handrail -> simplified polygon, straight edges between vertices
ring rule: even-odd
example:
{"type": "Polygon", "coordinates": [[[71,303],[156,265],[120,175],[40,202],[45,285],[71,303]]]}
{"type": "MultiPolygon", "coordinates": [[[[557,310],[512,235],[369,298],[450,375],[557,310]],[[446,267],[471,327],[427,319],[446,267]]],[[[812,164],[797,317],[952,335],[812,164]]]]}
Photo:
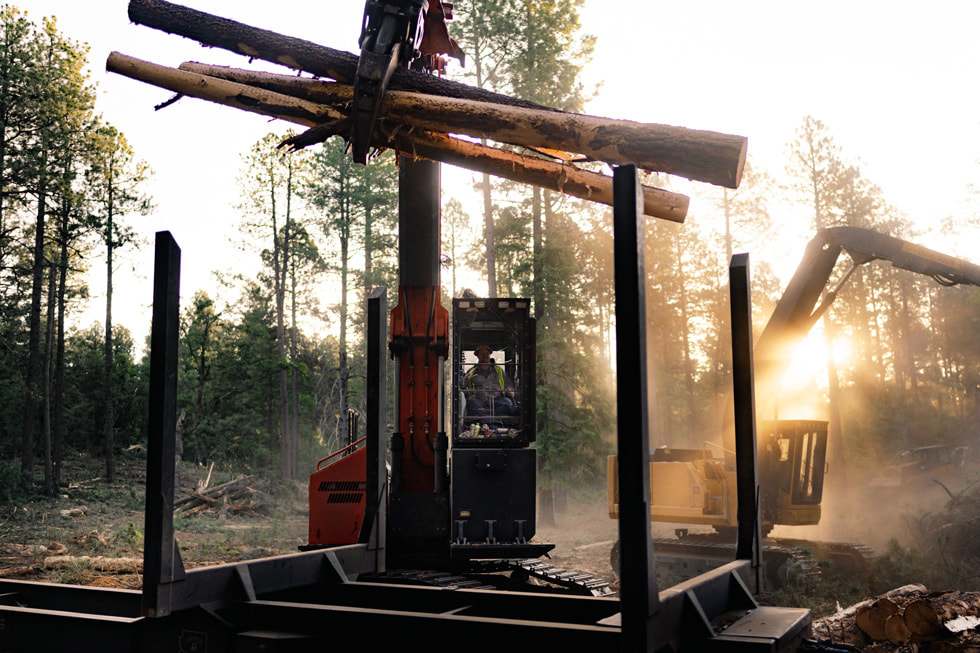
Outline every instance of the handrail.
{"type": "Polygon", "coordinates": [[[728,453],[734,455],[735,452],[726,448],[722,445],[709,441],[704,441],[702,444],[702,452],[709,446],[713,447],[717,447],[717,448],[722,450],[722,452],[728,453]]]}
{"type": "Polygon", "coordinates": [[[366,440],[368,436],[364,436],[347,446],[337,451],[318,461],[316,469],[319,471],[322,464],[331,458],[353,449],[366,440]]]}

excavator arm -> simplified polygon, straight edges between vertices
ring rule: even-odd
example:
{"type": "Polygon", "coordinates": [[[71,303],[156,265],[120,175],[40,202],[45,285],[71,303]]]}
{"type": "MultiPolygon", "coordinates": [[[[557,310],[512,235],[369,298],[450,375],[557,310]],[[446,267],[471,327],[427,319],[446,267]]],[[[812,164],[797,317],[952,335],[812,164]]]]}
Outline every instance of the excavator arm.
{"type": "Polygon", "coordinates": [[[791,358],[792,349],[798,345],[833,302],[854,271],[860,266],[875,260],[888,260],[894,267],[929,276],[942,285],[949,286],[963,283],[980,287],[980,266],[929,249],[895,237],[856,227],[834,227],[820,230],[807,246],[803,257],[755,347],[755,364],[756,396],[763,400],[773,395],[782,374],[791,358]],[[827,287],[842,252],[846,252],[851,260],[850,266],[832,289],[827,287]]]}

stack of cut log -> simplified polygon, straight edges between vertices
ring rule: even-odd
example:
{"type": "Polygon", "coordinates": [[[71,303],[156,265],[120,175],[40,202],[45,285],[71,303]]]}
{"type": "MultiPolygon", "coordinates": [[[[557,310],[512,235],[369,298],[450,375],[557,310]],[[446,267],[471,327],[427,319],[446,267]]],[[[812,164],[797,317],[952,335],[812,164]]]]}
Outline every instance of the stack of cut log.
{"type": "MultiPolygon", "coordinates": [[[[377,148],[390,148],[408,155],[436,160],[606,204],[612,204],[612,177],[576,166],[572,160],[600,161],[615,165],[631,163],[646,171],[667,173],[731,188],[738,187],[745,161],[747,143],[744,137],[679,127],[609,119],[564,112],[407,69],[397,69],[381,109],[381,119],[373,137],[377,148]],[[524,148],[520,151],[487,146],[449,134],[485,139],[524,148]],[[537,153],[560,154],[546,159],[537,153]]],[[[107,70],[173,91],[180,96],[195,97],[309,127],[306,132],[285,142],[291,148],[305,147],[335,135],[347,138],[357,56],[160,0],[130,0],[129,17],[135,23],[194,39],[206,46],[222,48],[256,59],[272,62],[314,77],[299,77],[191,63],[173,69],[113,52],[107,60],[107,70]]],[[[644,185],[643,202],[645,214],[682,223],[690,200],[683,195],[644,185]]]]}
{"type": "Polygon", "coordinates": [[[930,592],[920,585],[909,585],[891,591],[881,596],[869,599],[815,622],[813,626],[813,637],[825,643],[847,644],[860,650],[873,652],[900,651],[944,652],[949,651],[980,651],[980,593],[954,591],[930,592]]]}
{"type": "Polygon", "coordinates": [[[253,476],[246,476],[208,489],[182,490],[188,495],[174,501],[175,516],[186,517],[206,511],[212,511],[222,514],[238,514],[252,512],[255,507],[255,495],[259,492],[248,486],[253,476]]]}

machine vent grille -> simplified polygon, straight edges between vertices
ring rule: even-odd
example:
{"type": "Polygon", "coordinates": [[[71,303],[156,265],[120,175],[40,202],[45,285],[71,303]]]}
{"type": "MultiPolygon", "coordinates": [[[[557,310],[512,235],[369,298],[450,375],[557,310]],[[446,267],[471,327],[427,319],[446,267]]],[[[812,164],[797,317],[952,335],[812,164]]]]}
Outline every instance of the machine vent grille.
{"type": "Polygon", "coordinates": [[[328,504],[334,504],[338,503],[343,504],[347,504],[360,503],[364,494],[360,492],[333,492],[328,496],[327,501],[328,504]]]}

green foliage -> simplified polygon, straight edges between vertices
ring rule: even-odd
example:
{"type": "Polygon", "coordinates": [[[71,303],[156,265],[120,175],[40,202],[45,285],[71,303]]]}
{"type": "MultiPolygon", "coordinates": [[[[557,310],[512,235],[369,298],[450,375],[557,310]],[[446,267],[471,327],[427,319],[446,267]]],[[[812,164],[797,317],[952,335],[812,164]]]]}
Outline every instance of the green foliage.
{"type": "Polygon", "coordinates": [[[33,493],[30,480],[21,469],[18,460],[0,460],[0,505],[12,506],[25,501],[33,493]]]}
{"type": "Polygon", "coordinates": [[[890,589],[913,583],[925,585],[928,589],[941,589],[947,586],[948,578],[942,573],[940,561],[933,557],[925,556],[916,549],[902,547],[896,539],[890,539],[884,552],[877,554],[873,562],[868,581],[869,594],[878,594],[890,589]]]}
{"type": "Polygon", "coordinates": [[[133,550],[139,550],[142,546],[144,538],[142,531],[138,528],[134,522],[129,522],[127,526],[120,533],[116,534],[115,538],[117,542],[133,550]]]}

